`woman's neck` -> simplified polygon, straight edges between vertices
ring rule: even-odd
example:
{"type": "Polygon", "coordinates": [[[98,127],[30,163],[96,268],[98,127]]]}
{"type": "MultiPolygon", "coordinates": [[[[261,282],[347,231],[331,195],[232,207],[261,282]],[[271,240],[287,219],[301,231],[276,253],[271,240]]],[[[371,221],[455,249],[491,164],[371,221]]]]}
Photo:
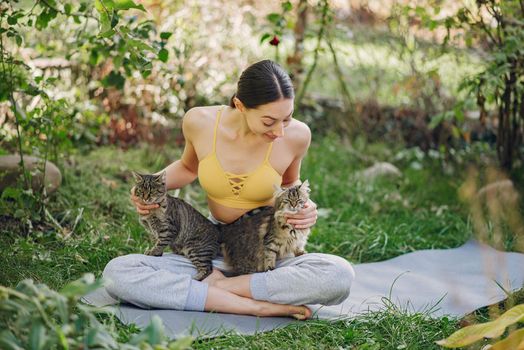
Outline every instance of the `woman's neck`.
{"type": "Polygon", "coordinates": [[[236,108],[228,107],[228,116],[226,122],[229,129],[233,131],[236,139],[251,139],[257,135],[252,132],[248,124],[245,116],[236,108]]]}

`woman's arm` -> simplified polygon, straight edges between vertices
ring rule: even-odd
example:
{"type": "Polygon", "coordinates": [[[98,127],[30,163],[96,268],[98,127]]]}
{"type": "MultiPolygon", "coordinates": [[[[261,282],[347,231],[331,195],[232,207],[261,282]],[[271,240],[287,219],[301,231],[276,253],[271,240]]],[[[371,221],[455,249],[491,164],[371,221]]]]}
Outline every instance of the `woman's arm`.
{"type": "MultiPolygon", "coordinates": [[[[194,136],[194,132],[198,129],[194,125],[196,121],[194,109],[190,109],[183,117],[182,126],[182,130],[185,140],[185,145],[184,150],[180,159],[172,163],[156,174],[166,171],[166,186],[168,190],[180,188],[192,182],[197,178],[198,170],[198,158],[191,141],[194,136]]],[[[150,205],[144,205],[139,198],[134,195],[134,186],[131,190],[131,199],[137,209],[138,213],[144,215],[149,214],[149,210],[158,207],[158,204],[150,205]]]]}
{"type": "Polygon", "coordinates": [[[282,176],[282,187],[291,187],[301,183],[300,178],[300,174],[301,162],[308,150],[311,140],[311,133],[309,127],[305,124],[300,122],[290,137],[289,146],[290,150],[294,155],[293,161],[284,172],[282,176]]]}
{"type": "MultiPolygon", "coordinates": [[[[293,161],[283,174],[282,187],[291,187],[301,183],[300,176],[300,169],[302,160],[306,154],[311,142],[311,133],[306,124],[300,123],[296,133],[292,138],[292,144],[291,149],[296,155],[293,161]]],[[[317,206],[310,198],[302,210],[295,214],[289,214],[287,223],[294,225],[295,228],[300,229],[308,228],[314,225],[317,219],[317,206]]]]}
{"type": "Polygon", "coordinates": [[[194,109],[190,109],[184,116],[182,122],[182,130],[185,140],[185,146],[181,158],[168,166],[161,171],[166,171],[166,186],[168,190],[177,189],[183,187],[192,182],[197,178],[198,170],[198,158],[193,145],[192,140],[196,131],[195,122],[197,122],[194,109]]]}

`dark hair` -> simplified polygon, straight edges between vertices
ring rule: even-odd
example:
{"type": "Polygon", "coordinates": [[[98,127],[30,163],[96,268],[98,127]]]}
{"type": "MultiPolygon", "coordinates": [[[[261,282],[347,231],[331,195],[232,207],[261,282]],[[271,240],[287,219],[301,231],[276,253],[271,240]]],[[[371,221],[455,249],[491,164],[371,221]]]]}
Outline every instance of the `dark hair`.
{"type": "Polygon", "coordinates": [[[263,60],[253,64],[243,71],[237,85],[237,92],[230,98],[230,107],[235,108],[233,100],[235,96],[248,108],[255,108],[261,105],[277,101],[283,98],[290,99],[294,98],[294,90],[292,82],[289,76],[282,67],[273,61],[269,60],[263,60]]]}

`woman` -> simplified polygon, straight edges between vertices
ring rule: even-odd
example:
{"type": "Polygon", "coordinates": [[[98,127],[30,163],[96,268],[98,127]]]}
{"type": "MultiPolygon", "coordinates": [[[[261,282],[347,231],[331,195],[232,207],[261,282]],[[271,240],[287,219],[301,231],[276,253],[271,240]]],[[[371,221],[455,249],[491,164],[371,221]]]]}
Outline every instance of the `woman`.
{"type": "MultiPolygon", "coordinates": [[[[197,178],[208,196],[208,206],[214,223],[230,223],[255,207],[273,204],[274,185],[289,187],[300,183],[299,177],[301,161],[308,149],[311,137],[309,128],[302,122],[292,119],[294,100],[293,86],[287,73],[277,64],[268,59],[249,66],[241,75],[236,93],[231,99],[229,106],[194,107],[183,117],[183,131],[186,142],[182,157],[166,168],[168,189],[180,188],[192,182],[197,178]]],[[[105,289],[113,296],[139,306],[146,307],[220,312],[264,316],[291,316],[301,319],[310,318],[311,312],[304,304],[338,304],[347,297],[354,274],[352,267],[346,260],[332,255],[312,253],[293,258],[279,260],[275,269],[267,272],[226,278],[223,273],[227,268],[220,257],[215,260],[213,273],[201,282],[191,279],[197,271],[188,260],[175,254],[165,254],[161,257],[134,254],[118,257],[110,261],[102,274],[109,282],[105,289]]],[[[316,222],[317,214],[316,205],[310,200],[302,211],[289,217],[288,222],[298,228],[309,228],[316,222]]],[[[131,197],[140,215],[146,214],[158,205],[144,205],[132,193],[131,197]]]]}

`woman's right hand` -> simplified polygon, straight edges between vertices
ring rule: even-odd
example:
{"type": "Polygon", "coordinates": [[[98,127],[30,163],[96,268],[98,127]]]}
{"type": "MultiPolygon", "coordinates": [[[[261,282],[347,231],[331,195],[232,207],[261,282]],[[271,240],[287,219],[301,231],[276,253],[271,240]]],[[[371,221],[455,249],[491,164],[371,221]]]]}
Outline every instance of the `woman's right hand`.
{"type": "Polygon", "coordinates": [[[134,192],[136,187],[132,186],[130,193],[131,191],[130,197],[132,202],[135,206],[137,211],[140,215],[146,215],[150,213],[149,210],[154,209],[159,207],[159,204],[154,204],[148,205],[143,203],[140,198],[136,197],[134,192]]]}

